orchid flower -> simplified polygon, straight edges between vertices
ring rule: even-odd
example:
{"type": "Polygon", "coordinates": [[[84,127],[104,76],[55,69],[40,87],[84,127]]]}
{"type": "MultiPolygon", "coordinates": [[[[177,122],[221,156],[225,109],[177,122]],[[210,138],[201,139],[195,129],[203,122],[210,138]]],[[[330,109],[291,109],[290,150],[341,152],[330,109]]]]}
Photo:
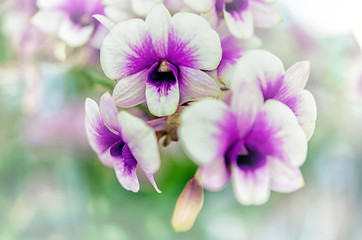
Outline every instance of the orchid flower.
{"type": "Polygon", "coordinates": [[[273,6],[274,0],[197,0],[199,1],[191,0],[183,0],[188,6],[196,11],[207,14],[209,19],[217,19],[211,22],[220,22],[222,18],[225,19],[227,27],[232,35],[238,38],[244,38],[242,39],[250,38],[253,34],[254,30],[254,26],[264,28],[273,26],[281,22],[281,18],[276,8],[273,6]]]}
{"type": "Polygon", "coordinates": [[[297,118],[299,123],[302,127],[308,140],[310,139],[314,132],[317,112],[316,105],[313,95],[308,91],[304,89],[309,76],[310,66],[308,61],[298,62],[285,71],[283,64],[278,57],[269,52],[262,50],[250,50],[244,54],[236,68],[233,80],[231,82],[231,88],[238,86],[240,81],[253,81],[257,82],[263,94],[264,100],[273,99],[283,102],[286,105],[293,111],[297,118]]]}
{"type": "Polygon", "coordinates": [[[275,100],[268,100],[264,103],[262,93],[256,84],[241,82],[238,88],[233,89],[231,101],[229,105],[214,99],[201,100],[187,108],[181,117],[180,138],[186,152],[193,161],[200,165],[200,181],[205,188],[211,190],[219,190],[231,179],[236,199],[241,203],[246,205],[253,204],[261,204],[267,201],[271,190],[282,192],[288,192],[296,190],[303,186],[304,182],[299,168],[305,160],[307,151],[307,140],[292,111],[284,104],[275,100]]]}
{"type": "Polygon", "coordinates": [[[173,114],[179,105],[180,93],[188,97],[199,98],[214,96],[221,93],[217,82],[201,70],[215,70],[221,60],[221,49],[220,38],[207,21],[198,15],[190,13],[177,13],[172,17],[164,5],[158,3],[151,10],[144,21],[140,19],[133,19],[121,22],[114,26],[104,40],[101,50],[101,66],[107,77],[115,80],[119,80],[113,92],[113,98],[116,104],[121,107],[131,107],[147,101],[148,107],[151,113],[157,116],[164,116],[173,114]]]}
{"type": "Polygon", "coordinates": [[[32,23],[43,31],[56,36],[70,47],[78,47],[84,45],[89,41],[92,46],[99,48],[105,34],[105,29],[91,16],[95,14],[104,14],[104,6],[101,0],[38,0],[37,3],[39,10],[32,18],[32,23]]]}
{"type": "Polygon", "coordinates": [[[100,104],[100,109],[94,100],[87,98],[85,105],[86,113],[86,118],[85,123],[87,136],[91,147],[97,153],[98,157],[103,164],[109,167],[113,167],[115,171],[119,183],[127,190],[138,192],[140,187],[136,173],[136,167],[139,165],[157,192],[161,193],[156,184],[153,175],[160,167],[160,156],[158,148],[158,143],[153,129],[145,124],[142,120],[124,111],[118,112],[110,94],[106,93],[101,97],[100,104]]]}

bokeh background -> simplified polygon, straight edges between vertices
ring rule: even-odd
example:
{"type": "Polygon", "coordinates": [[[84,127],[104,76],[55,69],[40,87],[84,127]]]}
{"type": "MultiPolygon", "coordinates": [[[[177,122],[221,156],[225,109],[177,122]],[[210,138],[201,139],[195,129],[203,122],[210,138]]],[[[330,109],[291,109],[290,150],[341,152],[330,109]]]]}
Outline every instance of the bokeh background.
{"type": "Polygon", "coordinates": [[[300,190],[291,194],[272,193],[270,199],[265,205],[248,207],[240,205],[234,198],[230,184],[220,192],[205,192],[205,204],[193,228],[187,233],[175,233],[170,223],[175,201],[186,183],[196,171],[196,166],[185,156],[177,143],[162,149],[162,168],[155,176],[162,194],[158,194],[140,173],[141,191],[136,194],[124,190],[117,181],[113,170],[103,166],[88,145],[84,128],[84,102],[86,97],[91,97],[97,101],[104,91],[111,91],[114,83],[106,78],[100,69],[97,51],[91,51],[86,48],[64,50],[62,43],[44,34],[30,24],[29,20],[36,10],[33,0],[0,0],[0,239],[53,240],[77,239],[98,240],[139,239],[187,239],[244,240],[274,239],[279,240],[308,239],[329,240],[362,239],[362,58],[361,54],[362,34],[362,20],[358,13],[362,11],[362,5],[356,0],[339,1],[329,0],[279,0],[277,6],[285,20],[273,29],[258,30],[256,34],[262,41],[260,48],[271,51],[282,60],[286,68],[301,60],[309,60],[311,64],[311,74],[306,88],[314,95],[319,110],[315,133],[309,144],[308,157],[302,169],[306,185],[300,190]]]}

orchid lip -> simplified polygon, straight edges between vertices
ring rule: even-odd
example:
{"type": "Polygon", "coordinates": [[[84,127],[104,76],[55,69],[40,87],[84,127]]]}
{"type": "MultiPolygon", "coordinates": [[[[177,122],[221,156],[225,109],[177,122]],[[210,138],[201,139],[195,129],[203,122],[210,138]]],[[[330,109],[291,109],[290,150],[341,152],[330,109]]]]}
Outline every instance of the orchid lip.
{"type": "Polygon", "coordinates": [[[165,60],[163,60],[163,61],[155,63],[151,68],[148,74],[148,82],[155,86],[158,90],[159,93],[163,92],[161,93],[167,94],[169,89],[178,81],[178,75],[179,71],[178,67],[169,62],[165,60]]]}
{"type": "Polygon", "coordinates": [[[225,157],[225,163],[228,167],[234,163],[241,169],[245,171],[252,171],[256,169],[265,165],[266,161],[266,157],[264,153],[255,147],[249,146],[248,145],[241,142],[237,142],[236,144],[233,144],[231,148],[226,152],[225,157]]]}

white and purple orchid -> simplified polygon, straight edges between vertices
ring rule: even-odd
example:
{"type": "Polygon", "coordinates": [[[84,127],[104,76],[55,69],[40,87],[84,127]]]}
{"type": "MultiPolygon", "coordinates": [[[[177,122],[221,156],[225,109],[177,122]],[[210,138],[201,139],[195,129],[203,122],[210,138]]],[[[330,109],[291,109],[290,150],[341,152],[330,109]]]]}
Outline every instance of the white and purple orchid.
{"type": "Polygon", "coordinates": [[[158,143],[153,129],[147,125],[140,119],[124,111],[118,112],[110,94],[106,93],[101,97],[100,104],[100,109],[94,100],[87,98],[85,105],[86,113],[86,119],[85,123],[87,136],[92,149],[96,152],[100,160],[104,165],[114,168],[119,183],[127,190],[138,192],[140,187],[136,172],[137,165],[139,165],[157,192],[161,193],[156,184],[153,175],[160,168],[160,156],[158,148],[158,143]]]}
{"type": "Polygon", "coordinates": [[[238,87],[240,81],[248,82],[247,81],[257,82],[263,94],[263,100],[274,99],[284,103],[286,105],[293,111],[304,131],[308,140],[310,139],[314,131],[317,114],[316,103],[313,96],[308,90],[303,90],[308,80],[310,68],[309,62],[307,61],[298,62],[285,71],[283,64],[278,57],[271,53],[263,50],[250,50],[244,54],[240,61],[237,65],[233,80],[231,82],[231,90],[234,86],[238,87]]]}
{"type": "Polygon", "coordinates": [[[250,38],[253,34],[254,30],[254,26],[264,28],[275,26],[282,21],[277,9],[273,6],[274,0],[201,0],[197,1],[193,0],[184,0],[187,5],[194,10],[202,13],[206,13],[208,19],[217,24],[221,21],[222,18],[225,19],[226,24],[231,34],[238,38],[244,38],[242,39],[250,38]]]}
{"type": "Polygon", "coordinates": [[[307,140],[292,111],[284,104],[275,100],[268,100],[264,103],[262,93],[256,84],[242,82],[237,89],[233,91],[230,105],[214,99],[203,100],[192,105],[183,114],[181,118],[181,126],[179,132],[183,146],[191,159],[200,165],[199,172],[200,180],[205,188],[211,190],[220,190],[231,178],[236,198],[239,202],[246,205],[253,204],[261,204],[267,201],[271,190],[282,192],[288,192],[296,190],[303,186],[304,182],[299,168],[305,160],[307,151],[307,140]]]}
{"type": "Polygon", "coordinates": [[[216,69],[220,61],[222,53],[220,39],[217,33],[212,29],[207,21],[198,15],[190,13],[177,13],[172,18],[166,7],[158,2],[151,10],[144,21],[140,19],[133,19],[121,22],[114,26],[104,40],[101,50],[101,66],[107,77],[118,81],[113,93],[113,98],[116,104],[121,107],[130,107],[135,106],[146,101],[150,112],[157,116],[164,116],[174,114],[180,102],[180,94],[194,98],[200,98],[214,96],[220,94],[219,84],[202,70],[212,70],[216,69]]]}
{"type": "Polygon", "coordinates": [[[40,10],[32,17],[32,23],[43,31],[56,36],[66,44],[71,47],[79,47],[89,42],[91,46],[99,48],[102,41],[106,33],[106,31],[100,23],[95,19],[92,16],[96,14],[104,14],[104,5],[102,4],[102,0],[38,0],[37,5],[40,10]]]}

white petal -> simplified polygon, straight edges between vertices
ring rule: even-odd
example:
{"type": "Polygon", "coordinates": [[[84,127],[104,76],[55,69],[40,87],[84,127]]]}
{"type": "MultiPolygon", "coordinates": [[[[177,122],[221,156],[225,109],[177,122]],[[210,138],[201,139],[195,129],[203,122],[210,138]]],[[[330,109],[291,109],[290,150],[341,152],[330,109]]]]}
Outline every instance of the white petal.
{"type": "Polygon", "coordinates": [[[231,13],[227,12],[226,10],[222,11],[224,12],[224,17],[228,28],[231,34],[237,38],[245,39],[250,38],[253,34],[254,30],[253,25],[253,17],[251,12],[248,8],[248,10],[245,10],[240,13],[235,12],[231,13]]]}
{"type": "Polygon", "coordinates": [[[208,12],[213,8],[215,4],[215,0],[184,0],[184,1],[189,7],[198,12],[208,12]]]}
{"type": "Polygon", "coordinates": [[[148,14],[145,21],[152,39],[152,43],[154,46],[155,50],[159,57],[164,58],[167,56],[168,50],[168,35],[170,28],[171,22],[171,16],[169,12],[163,4],[159,3],[154,5],[151,10],[148,14]]]}
{"type": "Polygon", "coordinates": [[[47,33],[56,34],[61,25],[62,21],[66,18],[66,16],[63,11],[47,10],[41,10],[36,13],[31,19],[31,23],[43,31],[47,33]]]}
{"type": "Polygon", "coordinates": [[[304,186],[304,182],[303,177],[299,168],[295,167],[288,166],[288,165],[276,159],[270,158],[268,158],[269,169],[270,173],[270,188],[275,191],[282,192],[290,192],[295,191],[299,189],[304,186]]]}
{"type": "MultiPolygon", "coordinates": [[[[240,60],[237,65],[236,70],[234,77],[232,81],[232,85],[237,84],[241,81],[249,80],[250,81],[258,81],[263,93],[268,90],[273,92],[275,88],[271,88],[280,78],[284,73],[284,67],[280,59],[273,54],[269,52],[262,50],[251,50],[246,52],[240,60]]],[[[279,88],[275,89],[278,90],[279,88]]]]}
{"type": "Polygon", "coordinates": [[[267,164],[252,171],[245,171],[238,167],[235,162],[232,167],[232,183],[235,197],[241,204],[246,205],[255,205],[264,204],[268,199],[270,194],[269,185],[269,171],[267,167],[267,164]]]}
{"type": "Polygon", "coordinates": [[[157,139],[155,135],[154,130],[150,127],[146,125],[144,121],[124,111],[121,111],[118,116],[118,120],[121,126],[122,130],[122,135],[123,139],[128,145],[133,155],[137,161],[144,171],[148,173],[155,173],[159,169],[160,165],[160,156],[159,152],[157,139]]]}
{"type": "Polygon", "coordinates": [[[97,19],[101,24],[109,30],[115,25],[115,21],[114,23],[112,20],[105,16],[100,14],[96,14],[92,16],[97,19]]]}
{"type": "Polygon", "coordinates": [[[232,95],[230,107],[237,118],[238,130],[239,136],[242,138],[247,134],[254,123],[257,115],[260,111],[264,102],[262,93],[258,86],[255,82],[249,81],[242,81],[238,85],[234,84],[232,91],[232,95]]]}
{"type": "Polygon", "coordinates": [[[108,92],[107,92],[102,95],[100,102],[100,113],[103,120],[111,129],[117,131],[119,135],[120,133],[120,129],[119,124],[117,119],[118,113],[118,111],[113,100],[111,96],[108,92]]]}
{"type": "Polygon", "coordinates": [[[102,45],[100,55],[101,65],[104,72],[108,78],[118,80],[124,77],[135,74],[143,70],[152,66],[159,59],[153,59],[153,48],[147,40],[147,34],[145,22],[140,19],[133,19],[125,21],[116,24],[105,38],[102,45]]]}
{"type": "Polygon", "coordinates": [[[179,104],[180,96],[178,83],[177,80],[174,84],[170,85],[169,89],[165,92],[158,87],[152,84],[147,82],[146,85],[146,95],[147,105],[151,113],[155,115],[156,116],[167,116],[172,115],[176,111],[179,104]]]}
{"type": "Polygon", "coordinates": [[[309,77],[310,67],[309,61],[302,61],[304,62],[299,62],[293,65],[293,66],[286,70],[284,78],[284,80],[290,90],[291,93],[295,93],[300,91],[303,90],[307,82],[309,77]]]}
{"type": "Polygon", "coordinates": [[[303,129],[305,133],[307,140],[309,141],[313,134],[315,127],[317,115],[317,108],[315,100],[313,96],[309,91],[305,90],[303,90],[299,95],[299,100],[298,105],[295,112],[298,121],[300,125],[303,129]]]}
{"type": "Polygon", "coordinates": [[[139,16],[146,16],[152,8],[156,3],[163,2],[160,0],[131,0],[132,6],[132,8],[135,14],[139,16]]]}
{"type": "Polygon", "coordinates": [[[269,146],[272,151],[268,154],[278,158],[281,161],[283,161],[292,166],[297,167],[301,166],[305,162],[307,151],[307,140],[304,131],[299,125],[295,116],[291,110],[287,106],[280,102],[275,100],[267,100],[257,118],[253,127],[253,132],[249,134],[254,137],[254,133],[256,138],[253,140],[260,142],[261,141],[260,137],[264,135],[265,146],[269,146]]]}
{"type": "Polygon", "coordinates": [[[236,122],[235,118],[224,102],[211,99],[207,99],[193,104],[184,111],[181,116],[181,125],[179,129],[179,136],[184,149],[190,158],[196,163],[202,165],[206,165],[211,163],[219,158],[223,158],[227,149],[237,135],[237,132],[235,135],[236,122]]]}
{"type": "Polygon", "coordinates": [[[87,43],[91,36],[94,30],[94,25],[83,26],[73,23],[71,19],[69,17],[64,19],[63,19],[62,23],[60,26],[58,33],[58,37],[68,45],[68,46],[73,47],[78,47],[83,45],[87,43]]]}
{"type": "Polygon", "coordinates": [[[185,66],[205,70],[214,70],[220,62],[222,53],[220,39],[216,31],[214,31],[206,20],[196,14],[188,13],[177,13],[172,17],[171,22],[172,28],[169,40],[169,60],[174,64],[178,66],[185,66]]]}
{"type": "Polygon", "coordinates": [[[181,85],[180,86],[180,91],[189,97],[198,98],[217,96],[223,92],[221,92],[219,84],[207,74],[200,70],[192,68],[180,66],[179,68],[181,77],[180,78],[181,85]]]}
{"type": "Polygon", "coordinates": [[[63,3],[63,0],[37,0],[36,3],[37,7],[40,9],[44,9],[56,7],[63,3]]]}
{"type": "Polygon", "coordinates": [[[257,27],[264,27],[262,28],[272,27],[282,22],[282,19],[276,7],[269,3],[264,2],[260,1],[249,1],[251,11],[253,16],[254,24],[257,27]]]}
{"type": "Polygon", "coordinates": [[[112,96],[117,106],[127,108],[135,106],[145,101],[146,100],[145,95],[146,84],[148,69],[139,72],[135,74],[121,79],[114,88],[112,96]]]}
{"type": "Polygon", "coordinates": [[[209,164],[208,165],[200,166],[199,169],[199,176],[203,187],[207,189],[212,191],[216,191],[220,190],[226,185],[230,178],[230,171],[226,166],[224,157],[217,159],[209,164]]]}
{"type": "Polygon", "coordinates": [[[122,9],[124,10],[116,8],[118,7],[113,7],[113,5],[106,5],[105,9],[104,7],[104,12],[107,17],[115,23],[119,23],[119,22],[133,18],[135,16],[127,9],[129,8],[122,9]]]}

